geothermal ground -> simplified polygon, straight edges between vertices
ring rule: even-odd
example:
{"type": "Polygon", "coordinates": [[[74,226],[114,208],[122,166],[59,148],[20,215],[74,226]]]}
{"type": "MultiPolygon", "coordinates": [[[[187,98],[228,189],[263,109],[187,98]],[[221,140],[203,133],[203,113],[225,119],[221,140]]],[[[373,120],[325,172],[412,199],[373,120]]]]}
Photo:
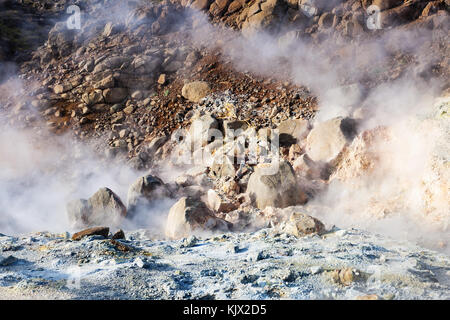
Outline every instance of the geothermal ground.
{"type": "Polygon", "coordinates": [[[121,250],[109,240],[99,236],[89,236],[78,242],[68,240],[65,236],[43,232],[18,237],[0,236],[0,243],[4,260],[0,260],[2,266],[0,298],[39,299],[375,299],[450,299],[449,257],[405,242],[396,241],[355,229],[343,230],[334,230],[322,236],[309,236],[299,239],[291,235],[273,233],[271,229],[262,229],[252,233],[230,233],[199,239],[193,236],[182,240],[162,241],[149,239],[144,230],[127,233],[127,241],[120,241],[127,251],[121,250]]]}
{"type": "Polygon", "coordinates": [[[0,299],[450,299],[450,177],[449,2],[416,0],[271,0],[73,1],[30,1],[8,0],[0,2],[0,299]]]}

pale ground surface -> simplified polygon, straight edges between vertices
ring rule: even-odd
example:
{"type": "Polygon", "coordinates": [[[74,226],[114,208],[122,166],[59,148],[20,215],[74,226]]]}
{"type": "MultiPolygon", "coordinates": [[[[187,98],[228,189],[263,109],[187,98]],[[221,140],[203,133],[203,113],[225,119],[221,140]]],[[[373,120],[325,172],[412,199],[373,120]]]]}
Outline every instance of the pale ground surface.
{"type": "Polygon", "coordinates": [[[337,230],[321,236],[311,236],[299,239],[283,234],[272,234],[270,229],[264,229],[257,232],[221,235],[196,241],[191,238],[175,241],[157,241],[149,239],[148,232],[141,230],[126,233],[128,240],[121,242],[135,248],[130,252],[119,252],[108,240],[94,236],[75,243],[62,236],[48,233],[36,233],[19,237],[0,236],[1,257],[13,256],[17,260],[6,266],[0,266],[0,299],[354,299],[368,295],[375,295],[380,299],[450,299],[450,258],[446,255],[413,245],[355,229],[337,230]],[[333,281],[333,270],[350,268],[354,269],[354,279],[345,285],[333,281]]]}

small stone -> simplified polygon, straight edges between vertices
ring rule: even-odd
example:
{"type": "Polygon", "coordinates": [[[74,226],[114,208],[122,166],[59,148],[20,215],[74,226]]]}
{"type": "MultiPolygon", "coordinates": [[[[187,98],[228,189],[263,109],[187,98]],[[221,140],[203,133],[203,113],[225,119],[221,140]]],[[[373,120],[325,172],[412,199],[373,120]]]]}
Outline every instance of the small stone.
{"type": "Polygon", "coordinates": [[[72,86],[69,84],[59,84],[61,85],[56,85],[54,88],[54,92],[55,94],[59,94],[63,93],[72,89],[72,86]]]}
{"type": "Polygon", "coordinates": [[[14,264],[18,259],[11,255],[4,257],[0,256],[0,266],[8,266],[14,264]]]}
{"type": "Polygon", "coordinates": [[[158,79],[157,82],[162,85],[164,85],[166,81],[166,76],[165,74],[161,74],[158,79]]]}
{"type": "Polygon", "coordinates": [[[195,246],[198,242],[198,238],[193,235],[189,237],[185,239],[184,239],[183,243],[184,247],[188,248],[191,247],[195,246]]]}
{"type": "Polygon", "coordinates": [[[260,261],[266,259],[270,257],[270,255],[263,251],[260,251],[258,252],[251,257],[250,258],[251,261],[260,261]]]}
{"type": "Polygon", "coordinates": [[[360,275],[358,271],[351,268],[346,268],[344,269],[336,270],[331,273],[331,276],[334,282],[345,286],[349,286],[350,285],[357,280],[360,275]]]}
{"type": "Polygon", "coordinates": [[[133,106],[129,106],[124,109],[123,108],[123,112],[126,114],[130,114],[133,113],[134,109],[134,108],[133,106]]]}
{"type": "Polygon", "coordinates": [[[123,129],[119,131],[119,137],[122,138],[126,137],[128,135],[128,131],[127,129],[123,129]]]}
{"type": "Polygon", "coordinates": [[[121,229],[117,231],[112,237],[112,239],[116,240],[125,239],[125,235],[123,229],[122,231],[121,229]]]}
{"type": "Polygon", "coordinates": [[[137,257],[136,259],[135,257],[134,263],[137,267],[141,268],[145,268],[145,264],[146,265],[144,261],[139,257],[137,257]]]}
{"type": "Polygon", "coordinates": [[[132,98],[133,99],[137,100],[142,99],[143,95],[142,91],[138,90],[134,92],[133,92],[131,96],[132,98]]]}
{"type": "Polygon", "coordinates": [[[125,88],[109,88],[103,91],[103,96],[106,102],[109,103],[113,104],[118,103],[122,101],[126,98],[128,94],[128,90],[125,88]]]}
{"type": "Polygon", "coordinates": [[[321,266],[312,266],[310,269],[312,275],[313,273],[313,275],[321,273],[323,270],[321,266]]]}

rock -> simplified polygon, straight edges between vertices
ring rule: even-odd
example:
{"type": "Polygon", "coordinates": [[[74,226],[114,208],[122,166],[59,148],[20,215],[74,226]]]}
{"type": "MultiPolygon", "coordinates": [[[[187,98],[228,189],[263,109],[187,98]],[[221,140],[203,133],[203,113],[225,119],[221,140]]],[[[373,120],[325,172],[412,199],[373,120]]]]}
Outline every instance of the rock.
{"type": "Polygon", "coordinates": [[[297,212],[293,212],[288,220],[285,224],[282,229],[283,232],[293,235],[297,237],[301,237],[310,234],[319,234],[325,231],[325,227],[322,222],[315,218],[303,213],[297,212]]]}
{"type": "Polygon", "coordinates": [[[112,239],[111,238],[110,242],[114,247],[116,249],[122,252],[128,252],[133,251],[133,247],[126,245],[123,243],[119,241],[112,239]]]}
{"type": "Polygon", "coordinates": [[[309,132],[309,121],[302,119],[289,119],[280,123],[277,128],[279,137],[280,146],[289,146],[296,143],[298,144],[305,139],[309,132]]]}
{"type": "Polygon", "coordinates": [[[185,61],[185,65],[186,67],[190,67],[194,65],[199,59],[200,58],[200,54],[196,51],[191,51],[186,57],[185,61]]]}
{"type": "Polygon", "coordinates": [[[191,7],[196,9],[199,10],[203,10],[208,8],[210,3],[210,0],[194,0],[191,5],[191,7]]]}
{"type": "Polygon", "coordinates": [[[113,225],[115,225],[120,222],[121,219],[125,217],[127,213],[126,208],[123,204],[119,197],[111,190],[107,188],[100,188],[93,196],[88,199],[89,203],[92,208],[92,210],[89,216],[88,223],[91,225],[100,225],[108,222],[113,225]]]}
{"type": "Polygon", "coordinates": [[[373,0],[372,3],[372,5],[374,5],[378,7],[381,11],[393,8],[394,7],[400,5],[405,1],[402,0],[373,0]]]}
{"type": "Polygon", "coordinates": [[[182,187],[186,187],[191,186],[194,184],[193,177],[189,175],[183,174],[179,176],[178,176],[175,181],[176,184],[182,187]]]}
{"type": "Polygon", "coordinates": [[[208,200],[208,204],[209,208],[210,208],[216,212],[222,212],[227,213],[237,209],[238,207],[236,204],[229,202],[226,201],[221,198],[216,191],[210,189],[207,194],[208,200]]]}
{"type": "Polygon", "coordinates": [[[313,180],[323,178],[322,173],[324,169],[324,166],[322,166],[316,163],[309,158],[307,154],[304,154],[299,157],[293,162],[293,168],[295,172],[303,173],[303,175],[307,177],[309,180],[313,180]]]}
{"type": "Polygon", "coordinates": [[[233,120],[231,121],[227,120],[223,122],[224,131],[226,139],[232,139],[237,137],[244,132],[248,128],[248,124],[244,121],[237,120],[233,120]]]}
{"type": "Polygon", "coordinates": [[[161,63],[161,59],[157,57],[144,55],[142,56],[138,56],[133,60],[132,65],[134,67],[136,74],[151,74],[157,70],[161,63]]]}
{"type": "Polygon", "coordinates": [[[270,258],[270,254],[262,250],[257,252],[251,257],[250,256],[250,261],[259,261],[264,260],[270,258]]]}
{"type": "Polygon", "coordinates": [[[133,106],[130,105],[123,109],[123,112],[126,114],[132,114],[134,111],[135,110],[133,106]]]}
{"type": "Polygon", "coordinates": [[[343,150],[339,156],[334,161],[333,173],[330,177],[330,181],[337,180],[341,182],[347,182],[352,183],[355,178],[368,177],[381,165],[384,158],[380,156],[379,148],[384,145],[386,146],[390,144],[392,140],[392,133],[388,127],[377,127],[373,129],[364,131],[357,135],[349,146],[343,150]]]}
{"type": "MultiPolygon", "coordinates": [[[[218,121],[215,118],[208,114],[205,114],[199,118],[195,119],[192,123],[189,130],[190,140],[193,148],[202,147],[207,145],[211,141],[211,137],[215,136],[217,132],[219,125],[218,121]]],[[[197,149],[191,149],[195,151],[197,149]]]]}
{"type": "Polygon", "coordinates": [[[310,269],[311,274],[313,274],[313,275],[321,273],[323,270],[321,266],[312,266],[310,269]]]}
{"type": "Polygon", "coordinates": [[[201,81],[196,81],[185,84],[182,89],[182,96],[188,100],[196,103],[209,94],[211,90],[209,85],[207,82],[201,81]]]}
{"type": "Polygon", "coordinates": [[[168,73],[175,72],[183,67],[183,63],[180,61],[173,60],[168,63],[163,65],[163,68],[165,72],[170,72],[168,73]]]}
{"type": "Polygon", "coordinates": [[[73,227],[83,226],[88,224],[90,215],[92,211],[92,208],[88,200],[80,199],[69,202],[66,206],[66,210],[68,215],[69,221],[73,227]]]}
{"type": "Polygon", "coordinates": [[[150,155],[152,156],[155,153],[168,141],[169,137],[170,136],[160,135],[162,136],[155,137],[149,144],[146,148],[146,152],[150,155]]]}
{"type": "Polygon", "coordinates": [[[133,92],[131,96],[131,98],[135,100],[139,100],[143,98],[143,92],[139,90],[137,90],[133,92]]]}
{"type": "Polygon", "coordinates": [[[166,82],[166,75],[164,74],[160,74],[160,76],[159,76],[157,81],[159,84],[164,85],[166,82]]]}
{"type": "Polygon", "coordinates": [[[113,76],[112,75],[108,75],[95,84],[94,87],[96,89],[102,89],[113,88],[115,85],[115,80],[113,76]]]}
{"type": "Polygon", "coordinates": [[[199,239],[193,235],[189,237],[185,239],[184,239],[183,243],[183,247],[187,248],[194,247],[199,241],[199,239]]]}
{"type": "Polygon", "coordinates": [[[212,3],[209,10],[212,15],[215,16],[220,16],[226,9],[230,1],[231,0],[217,0],[213,3],[212,3]]]}
{"type": "Polygon", "coordinates": [[[4,267],[7,266],[14,264],[18,259],[11,255],[10,255],[6,257],[4,257],[0,256],[0,266],[4,267]]]}
{"type": "Polygon", "coordinates": [[[245,2],[246,1],[240,0],[233,0],[228,7],[227,13],[230,14],[231,14],[237,11],[242,8],[242,7],[245,2]]]}
{"type": "Polygon", "coordinates": [[[240,193],[240,187],[238,183],[233,179],[227,179],[222,185],[221,189],[223,192],[225,194],[231,197],[240,193]]]}
{"type": "Polygon", "coordinates": [[[72,85],[70,84],[59,84],[54,87],[54,93],[57,94],[61,94],[68,91],[72,89],[72,85]]]}
{"type": "Polygon", "coordinates": [[[118,32],[118,27],[111,22],[108,22],[105,26],[102,34],[104,35],[102,36],[108,37],[118,32]]]}
{"type": "Polygon", "coordinates": [[[282,208],[305,203],[307,199],[306,195],[297,184],[294,172],[291,166],[288,162],[281,160],[278,165],[278,168],[272,164],[270,165],[261,165],[257,167],[255,171],[250,177],[247,188],[247,191],[252,201],[258,208],[262,210],[269,206],[282,208]]]}
{"type": "Polygon", "coordinates": [[[319,29],[328,29],[332,27],[335,20],[335,18],[334,14],[327,12],[323,14],[322,14],[319,19],[318,22],[319,29]]]}
{"type": "Polygon", "coordinates": [[[336,283],[346,286],[348,286],[352,284],[352,283],[361,279],[361,275],[360,272],[355,269],[351,268],[343,268],[345,269],[335,270],[331,273],[332,280],[336,283]]]}
{"type": "Polygon", "coordinates": [[[125,63],[129,63],[129,57],[123,56],[114,56],[104,60],[96,65],[92,72],[93,74],[97,74],[104,71],[109,70],[116,69],[120,67],[125,63]]]}
{"type": "Polygon", "coordinates": [[[125,235],[123,229],[122,231],[121,229],[117,231],[112,237],[113,240],[116,240],[125,239],[125,235]]]}
{"type": "Polygon", "coordinates": [[[173,239],[177,239],[187,237],[195,232],[217,230],[222,230],[226,231],[230,229],[231,224],[222,219],[216,218],[203,202],[197,199],[190,197],[183,197],[171,208],[167,219],[165,231],[166,236],[173,239]]]}
{"type": "Polygon", "coordinates": [[[140,210],[144,209],[149,206],[153,202],[158,199],[164,198],[170,196],[169,192],[164,183],[161,179],[155,176],[151,175],[147,175],[137,179],[130,187],[128,191],[127,201],[128,203],[128,212],[131,217],[137,213],[140,210]]]}
{"type": "Polygon", "coordinates": [[[103,101],[103,95],[101,90],[93,90],[95,91],[88,92],[83,94],[82,97],[83,102],[87,104],[89,106],[91,106],[95,104],[102,103],[103,101]]]}
{"type": "Polygon", "coordinates": [[[106,238],[108,237],[109,232],[109,228],[107,227],[95,227],[87,229],[86,229],[76,233],[72,235],[72,240],[77,241],[87,236],[98,235],[102,236],[106,238]]]}
{"type": "Polygon", "coordinates": [[[109,88],[105,90],[104,89],[103,94],[104,98],[107,103],[113,104],[121,102],[128,96],[128,90],[125,88],[109,88]]]}
{"type": "Polygon", "coordinates": [[[306,145],[306,152],[313,161],[320,162],[329,162],[335,159],[341,152],[348,143],[352,140],[356,133],[356,123],[354,119],[338,117],[316,125],[307,136],[306,145]]]}
{"type": "Polygon", "coordinates": [[[137,267],[141,268],[145,268],[146,265],[144,261],[139,257],[138,257],[134,259],[134,263],[137,267]]]}
{"type": "Polygon", "coordinates": [[[233,156],[223,155],[219,153],[214,158],[210,168],[211,176],[212,174],[215,178],[230,177],[234,177],[236,174],[236,169],[234,164],[234,160],[233,156]]]}

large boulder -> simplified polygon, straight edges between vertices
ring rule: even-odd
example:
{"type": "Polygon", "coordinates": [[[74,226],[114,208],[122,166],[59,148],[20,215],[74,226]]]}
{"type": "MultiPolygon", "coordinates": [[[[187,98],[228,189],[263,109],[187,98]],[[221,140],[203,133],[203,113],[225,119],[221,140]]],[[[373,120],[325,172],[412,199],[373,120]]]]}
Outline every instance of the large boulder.
{"type": "Polygon", "coordinates": [[[194,120],[191,125],[189,130],[190,140],[194,148],[198,146],[201,147],[206,146],[210,142],[215,133],[218,133],[219,124],[217,120],[209,114],[206,114],[194,120]]]}
{"type": "Polygon", "coordinates": [[[287,119],[279,124],[277,128],[279,136],[280,145],[284,146],[284,145],[288,146],[295,143],[299,144],[303,139],[305,139],[308,134],[309,130],[309,121],[302,119],[287,119]]]}
{"type": "Polygon", "coordinates": [[[224,212],[226,213],[237,209],[238,207],[236,204],[226,200],[218,194],[215,190],[211,189],[209,189],[207,195],[207,200],[209,208],[217,212],[224,212]]]}
{"type": "MultiPolygon", "coordinates": [[[[307,199],[306,195],[298,185],[296,179],[293,168],[291,166],[288,162],[281,160],[278,164],[278,170],[270,170],[270,167],[264,166],[257,166],[255,171],[250,177],[247,188],[247,192],[255,206],[262,210],[269,206],[272,207],[284,208],[286,207],[305,203],[307,199]]],[[[269,165],[274,167],[274,164],[269,165]]]]}
{"type": "Polygon", "coordinates": [[[356,136],[352,143],[344,150],[336,160],[333,172],[330,177],[330,181],[337,180],[341,182],[349,182],[354,183],[355,179],[361,179],[361,177],[368,177],[379,167],[384,159],[390,159],[390,155],[386,154],[382,157],[383,153],[380,146],[389,146],[392,141],[392,131],[387,127],[376,127],[376,128],[362,132],[356,136]]]}
{"type": "Polygon", "coordinates": [[[309,158],[307,154],[303,154],[294,160],[293,164],[293,168],[296,173],[299,173],[304,176],[311,180],[314,180],[322,178],[325,179],[327,178],[327,166],[316,163],[309,158]]]}
{"type": "Polygon", "coordinates": [[[228,231],[231,227],[231,224],[214,216],[212,211],[201,201],[192,197],[183,197],[171,208],[166,222],[165,233],[168,238],[177,239],[186,237],[196,232],[218,230],[228,231]]]}
{"type": "Polygon", "coordinates": [[[101,188],[92,196],[88,200],[80,199],[69,202],[66,207],[67,215],[73,227],[89,226],[109,224],[116,225],[127,215],[127,211],[120,198],[111,190],[107,188],[101,188]]]}
{"type": "Polygon", "coordinates": [[[97,225],[106,224],[106,222],[111,222],[111,225],[116,225],[120,220],[126,216],[127,212],[125,205],[123,204],[121,200],[113,191],[108,188],[100,188],[94,195],[89,198],[89,203],[92,208],[92,211],[89,217],[89,224],[93,225],[97,225]]]}
{"type": "Polygon", "coordinates": [[[88,200],[82,199],[79,199],[68,202],[66,206],[66,210],[68,215],[69,223],[74,227],[81,227],[87,225],[89,222],[89,218],[92,211],[92,208],[88,200]]]}
{"type": "Polygon", "coordinates": [[[356,133],[356,121],[349,118],[338,117],[316,125],[307,136],[306,147],[306,152],[313,161],[326,163],[332,161],[341,153],[344,148],[354,137],[356,133]]]}
{"type": "Polygon", "coordinates": [[[209,85],[207,82],[201,81],[196,81],[185,84],[182,89],[182,96],[188,100],[196,103],[209,94],[211,90],[209,85]]]}
{"type": "Polygon", "coordinates": [[[130,187],[128,191],[127,201],[128,205],[128,214],[131,218],[137,212],[141,209],[145,209],[147,207],[155,200],[164,198],[169,196],[169,192],[164,183],[161,179],[155,176],[151,175],[147,175],[137,179],[130,187]]]}

